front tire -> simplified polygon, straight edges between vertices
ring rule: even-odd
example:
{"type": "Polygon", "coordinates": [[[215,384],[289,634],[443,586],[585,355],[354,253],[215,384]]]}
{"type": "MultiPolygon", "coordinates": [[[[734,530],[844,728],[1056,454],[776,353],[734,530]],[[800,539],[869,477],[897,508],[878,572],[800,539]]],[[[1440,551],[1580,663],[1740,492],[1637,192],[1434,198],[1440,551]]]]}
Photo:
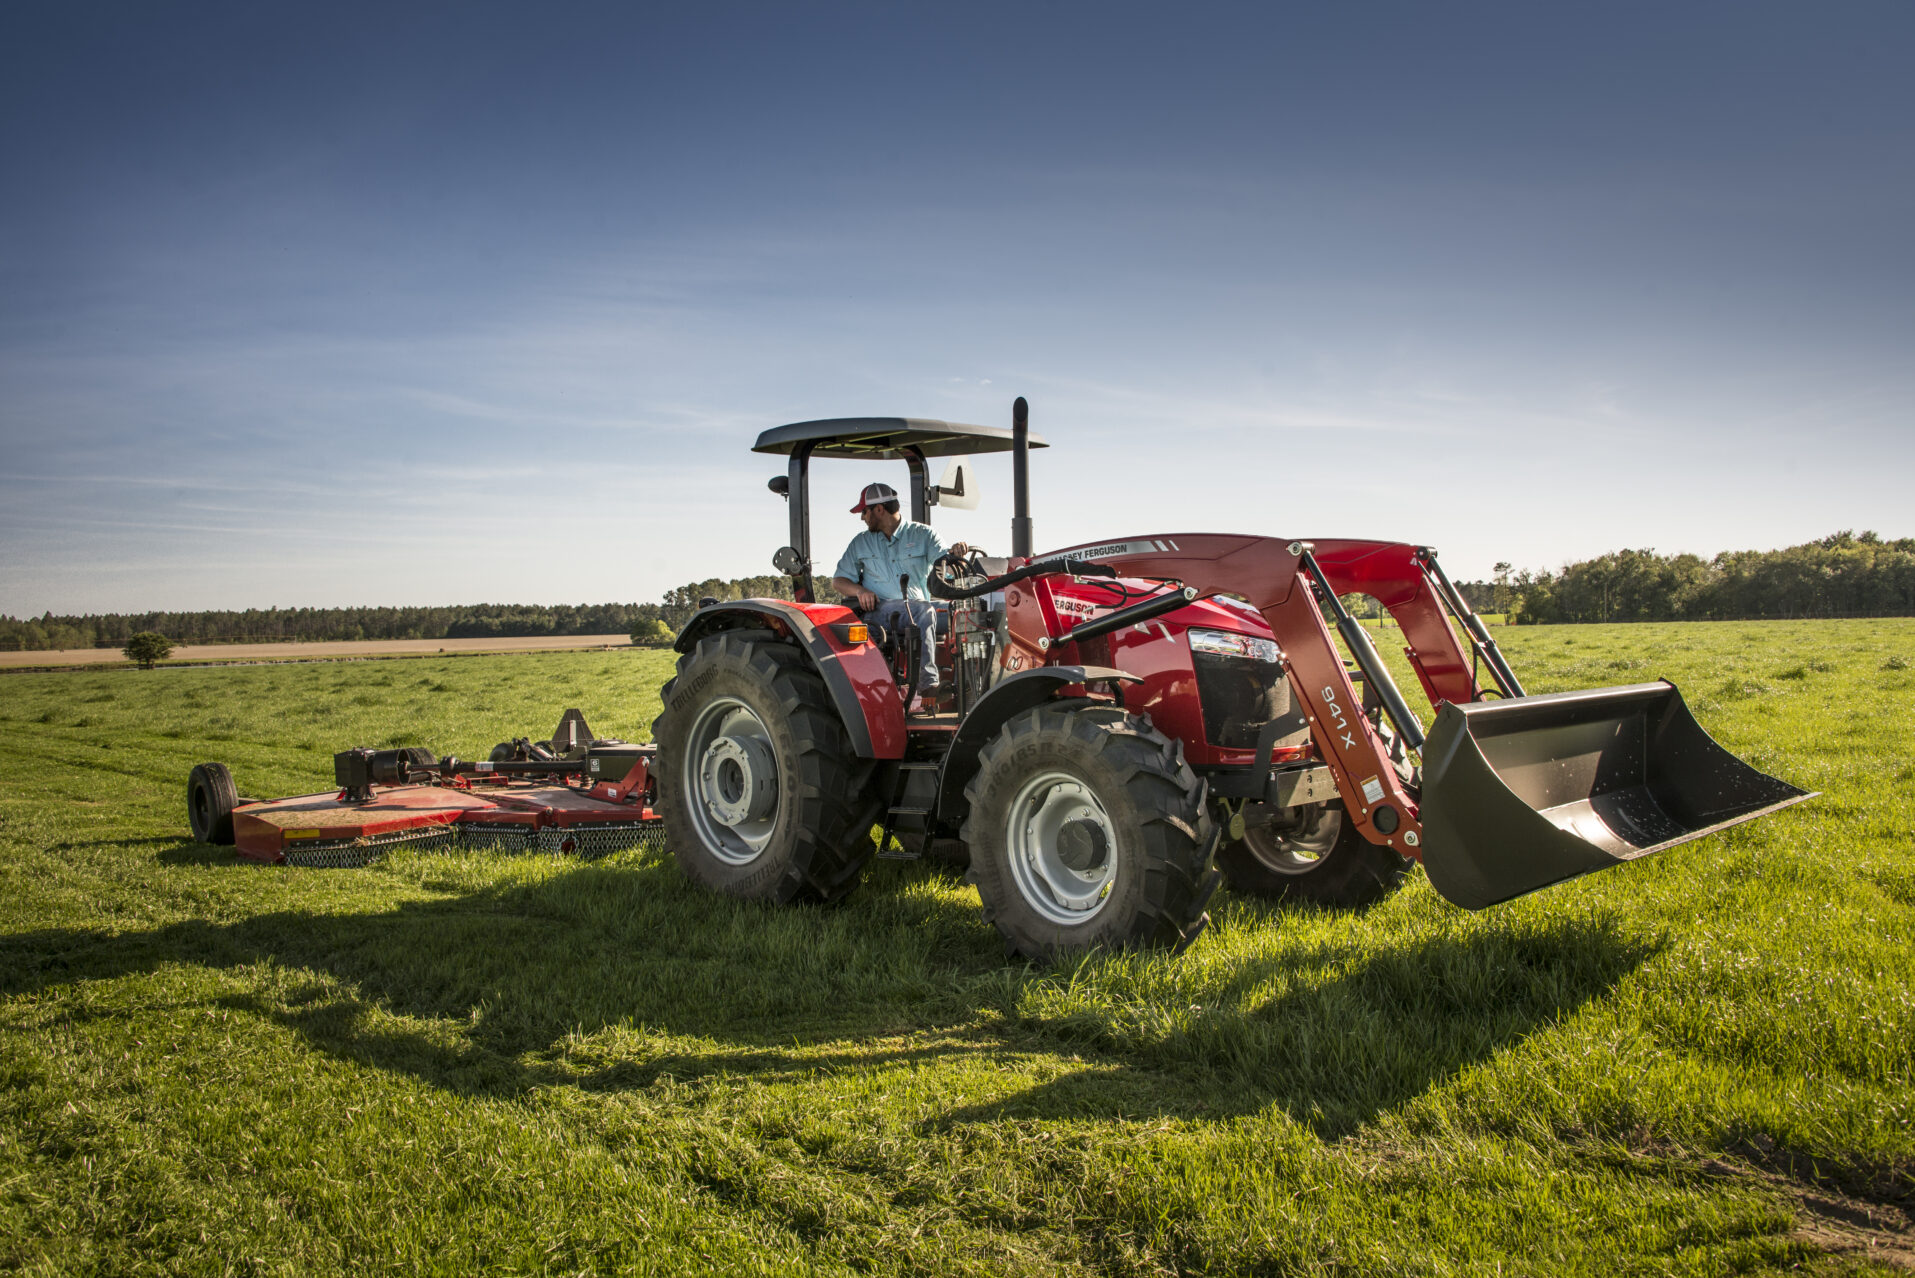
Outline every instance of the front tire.
{"type": "Polygon", "coordinates": [[[982,752],[978,772],[965,791],[971,808],[963,831],[973,866],[966,878],[978,887],[986,919],[998,927],[1009,954],[1040,960],[1095,947],[1125,949],[1158,946],[1181,951],[1209,921],[1202,910],[1219,879],[1208,863],[1216,831],[1206,807],[1206,790],[1172,743],[1143,719],[1110,706],[1039,706],[1011,719],[982,752]]]}
{"type": "Polygon", "coordinates": [[[779,902],[836,900],[851,890],[874,849],[870,834],[878,803],[862,794],[871,768],[856,761],[825,685],[798,651],[786,645],[720,633],[701,641],[662,690],[663,711],[653,724],[657,747],[658,807],[680,868],[695,881],[732,897],[779,902]]]}
{"type": "Polygon", "coordinates": [[[1399,888],[1413,862],[1389,847],[1368,842],[1347,819],[1340,803],[1317,804],[1294,814],[1266,815],[1247,826],[1242,839],[1226,844],[1217,855],[1218,866],[1232,890],[1273,899],[1306,902],[1333,908],[1355,909],[1375,904],[1399,888]]]}

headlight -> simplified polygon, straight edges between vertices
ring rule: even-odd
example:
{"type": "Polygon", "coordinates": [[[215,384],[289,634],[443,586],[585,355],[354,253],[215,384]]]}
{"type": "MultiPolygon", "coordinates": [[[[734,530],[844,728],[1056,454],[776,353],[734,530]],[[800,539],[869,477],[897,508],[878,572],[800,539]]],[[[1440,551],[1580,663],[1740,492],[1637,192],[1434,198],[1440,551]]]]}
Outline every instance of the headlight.
{"type": "Polygon", "coordinates": [[[1190,647],[1195,652],[1252,659],[1273,664],[1280,660],[1280,649],[1274,641],[1232,632],[1204,629],[1192,629],[1187,632],[1190,647]]]}

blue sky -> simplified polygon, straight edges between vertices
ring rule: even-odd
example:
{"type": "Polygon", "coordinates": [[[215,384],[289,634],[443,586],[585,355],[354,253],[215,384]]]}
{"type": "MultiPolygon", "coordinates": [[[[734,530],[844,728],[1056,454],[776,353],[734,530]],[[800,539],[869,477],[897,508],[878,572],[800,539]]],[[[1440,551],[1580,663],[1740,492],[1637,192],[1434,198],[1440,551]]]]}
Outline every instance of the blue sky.
{"type": "MultiPolygon", "coordinates": [[[[766,426],[827,415],[892,414],[1004,423],[1019,393],[1054,446],[1032,466],[1038,543],[1210,529],[1427,541],[1464,577],[1502,560],[1541,568],[1623,546],[1698,551],[1783,545],[1848,527],[1915,534],[1915,94],[1909,5],[966,5],[18,5],[0,16],[0,612],[650,598],[687,580],[767,571],[785,516],[748,444],[766,426]]],[[[846,508],[872,468],[818,466],[815,535],[823,556],[858,529],[846,508]]],[[[1008,466],[988,461],[984,508],[939,520],[948,533],[1001,550],[1008,541],[1008,466]]]]}

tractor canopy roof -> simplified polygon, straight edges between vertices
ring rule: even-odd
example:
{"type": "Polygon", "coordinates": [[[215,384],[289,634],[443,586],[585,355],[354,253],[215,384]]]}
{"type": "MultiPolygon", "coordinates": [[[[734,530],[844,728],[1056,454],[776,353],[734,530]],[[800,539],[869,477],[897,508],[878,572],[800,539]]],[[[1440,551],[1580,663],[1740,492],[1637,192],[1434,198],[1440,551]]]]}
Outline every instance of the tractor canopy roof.
{"type": "MultiPolygon", "coordinates": [[[[773,428],[762,433],[753,446],[754,453],[790,454],[798,443],[812,442],[811,456],[872,460],[896,460],[905,458],[904,448],[915,447],[926,457],[955,456],[1008,451],[1013,448],[1013,431],[1009,428],[901,417],[861,417],[807,421],[773,428]]],[[[1048,447],[1045,441],[1035,433],[1028,434],[1029,448],[1048,447]]]]}

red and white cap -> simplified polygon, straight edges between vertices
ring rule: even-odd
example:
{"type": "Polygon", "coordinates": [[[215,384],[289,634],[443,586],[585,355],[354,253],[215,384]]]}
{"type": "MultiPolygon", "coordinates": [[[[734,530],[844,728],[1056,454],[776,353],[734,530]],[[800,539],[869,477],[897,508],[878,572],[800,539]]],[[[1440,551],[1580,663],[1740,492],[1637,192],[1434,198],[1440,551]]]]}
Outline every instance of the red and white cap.
{"type": "Polygon", "coordinates": [[[857,504],[850,508],[850,513],[862,513],[870,506],[898,502],[898,495],[890,485],[875,481],[864,488],[857,504]]]}

